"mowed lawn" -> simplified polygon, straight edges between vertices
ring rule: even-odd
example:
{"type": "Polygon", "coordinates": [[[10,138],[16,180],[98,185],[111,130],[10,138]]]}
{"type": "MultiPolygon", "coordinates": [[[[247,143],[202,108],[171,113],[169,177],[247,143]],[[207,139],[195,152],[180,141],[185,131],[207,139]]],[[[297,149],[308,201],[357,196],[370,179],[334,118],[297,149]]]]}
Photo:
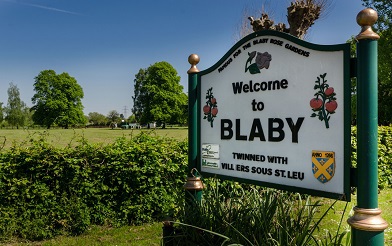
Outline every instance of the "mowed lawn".
{"type": "Polygon", "coordinates": [[[113,129],[109,128],[82,128],[80,129],[41,129],[37,130],[33,129],[0,129],[0,149],[8,149],[14,144],[20,145],[20,144],[28,146],[31,138],[36,139],[43,137],[50,143],[58,147],[64,147],[70,144],[72,146],[77,145],[80,140],[84,138],[90,143],[98,143],[107,144],[112,143],[118,138],[123,137],[130,138],[142,132],[173,138],[180,140],[186,139],[188,133],[187,128],[171,128],[163,129],[159,128],[153,129],[123,129],[117,128],[113,129]]]}

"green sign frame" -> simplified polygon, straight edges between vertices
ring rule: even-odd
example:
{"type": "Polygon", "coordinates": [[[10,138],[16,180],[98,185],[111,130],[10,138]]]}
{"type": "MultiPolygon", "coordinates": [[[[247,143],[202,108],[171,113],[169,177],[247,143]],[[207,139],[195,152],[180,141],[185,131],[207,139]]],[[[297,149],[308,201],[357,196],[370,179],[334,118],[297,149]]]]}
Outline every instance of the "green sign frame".
{"type": "MultiPolygon", "coordinates": [[[[196,126],[189,130],[190,142],[196,144],[197,148],[190,146],[190,157],[189,162],[194,164],[193,166],[197,168],[203,177],[216,177],[221,179],[230,180],[273,188],[323,197],[337,199],[347,201],[351,200],[350,172],[351,166],[351,106],[350,53],[350,44],[346,43],[333,45],[320,45],[307,42],[287,34],[275,31],[267,31],[255,32],[245,37],[234,45],[219,61],[209,68],[205,70],[191,74],[189,80],[192,85],[189,90],[190,99],[196,104],[190,106],[198,112],[193,114],[197,119],[189,119],[195,121],[196,126]],[[201,91],[204,76],[219,69],[231,69],[224,65],[237,51],[245,49],[244,46],[256,38],[261,40],[266,36],[271,37],[275,37],[280,40],[285,40],[293,44],[303,47],[311,51],[324,51],[328,52],[343,51],[343,78],[342,78],[344,90],[343,95],[344,104],[343,144],[344,161],[343,164],[343,192],[327,192],[322,190],[312,189],[312,187],[300,187],[283,184],[279,184],[272,182],[268,182],[245,178],[218,174],[203,170],[201,164],[202,160],[201,153],[202,146],[201,137],[201,125],[203,121],[203,103],[206,93],[205,91],[201,91]]],[[[291,50],[305,56],[307,54],[298,50],[291,50]]],[[[317,118],[313,121],[317,124],[317,118]]],[[[257,73],[257,68],[256,70],[253,72],[257,73]]],[[[252,68],[248,68],[249,72],[252,68]]]]}

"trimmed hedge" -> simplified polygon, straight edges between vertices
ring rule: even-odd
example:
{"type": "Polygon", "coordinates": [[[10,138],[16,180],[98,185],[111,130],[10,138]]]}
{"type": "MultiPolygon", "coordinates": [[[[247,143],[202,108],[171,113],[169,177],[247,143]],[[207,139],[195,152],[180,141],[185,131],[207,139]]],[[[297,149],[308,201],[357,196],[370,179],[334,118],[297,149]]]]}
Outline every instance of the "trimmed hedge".
{"type": "Polygon", "coordinates": [[[187,157],[187,143],[167,138],[155,137],[144,133],[129,140],[122,138],[107,146],[93,145],[88,143],[82,139],[76,148],[69,147],[62,149],[49,145],[45,139],[32,140],[32,145],[28,148],[14,146],[8,151],[0,154],[0,239],[4,240],[13,236],[34,240],[49,238],[59,234],[70,234],[75,235],[83,232],[92,224],[107,224],[117,226],[142,223],[160,219],[168,212],[174,213],[184,193],[182,187],[186,179],[187,157]]]}
{"type": "MultiPolygon", "coordinates": [[[[57,148],[49,144],[44,135],[39,138],[31,138],[30,148],[15,144],[11,149],[0,151],[0,242],[15,237],[37,240],[48,238],[61,234],[76,235],[86,231],[91,224],[120,226],[131,224],[138,224],[162,219],[166,214],[176,214],[183,207],[184,197],[183,185],[186,179],[188,142],[142,134],[130,139],[123,137],[108,145],[89,144],[85,139],[81,139],[76,147],[57,148]]],[[[379,188],[392,187],[392,127],[379,127],[379,188]]],[[[356,166],[356,128],[352,127],[352,164],[356,166]]]]}
{"type": "MultiPolygon", "coordinates": [[[[378,129],[378,175],[379,180],[378,185],[380,189],[388,187],[392,188],[392,126],[380,126],[378,129]]],[[[352,150],[351,154],[352,160],[352,166],[356,168],[357,162],[357,137],[356,139],[357,133],[357,128],[352,126],[351,137],[351,146],[352,150]]]]}

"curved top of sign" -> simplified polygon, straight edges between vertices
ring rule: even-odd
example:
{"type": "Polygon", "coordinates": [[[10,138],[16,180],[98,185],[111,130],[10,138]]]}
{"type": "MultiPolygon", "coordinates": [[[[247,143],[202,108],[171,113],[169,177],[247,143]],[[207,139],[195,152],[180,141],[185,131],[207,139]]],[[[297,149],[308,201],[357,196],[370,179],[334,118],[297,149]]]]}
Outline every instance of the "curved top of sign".
{"type": "Polygon", "coordinates": [[[250,40],[258,37],[269,36],[273,36],[285,39],[289,41],[294,43],[312,50],[323,51],[336,51],[341,50],[350,49],[350,44],[347,43],[330,45],[323,45],[311,43],[300,39],[296,37],[289,34],[277,31],[271,30],[265,30],[263,31],[255,32],[248,35],[243,38],[234,45],[222,58],[211,67],[201,71],[199,74],[206,74],[211,72],[218,68],[231,54],[241,47],[250,40]]]}

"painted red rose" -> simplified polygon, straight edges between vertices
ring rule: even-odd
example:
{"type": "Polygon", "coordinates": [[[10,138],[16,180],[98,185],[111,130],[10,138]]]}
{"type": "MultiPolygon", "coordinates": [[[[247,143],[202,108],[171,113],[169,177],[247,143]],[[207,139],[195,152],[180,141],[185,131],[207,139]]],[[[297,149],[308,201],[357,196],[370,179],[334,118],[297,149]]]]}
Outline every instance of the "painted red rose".
{"type": "Polygon", "coordinates": [[[203,107],[203,111],[205,115],[206,114],[207,115],[210,111],[210,106],[206,105],[203,107]]]}
{"type": "Polygon", "coordinates": [[[338,106],[336,101],[332,101],[328,102],[325,104],[326,110],[330,113],[334,112],[336,110],[337,106],[338,106]]]}
{"type": "Polygon", "coordinates": [[[211,98],[211,102],[212,104],[216,104],[216,98],[212,97],[214,98],[211,98]]]}
{"type": "Polygon", "coordinates": [[[329,87],[329,88],[325,90],[325,95],[328,96],[332,95],[334,92],[334,88],[333,87],[329,87]]]}
{"type": "Polygon", "coordinates": [[[324,102],[320,99],[314,98],[310,100],[310,107],[316,110],[320,109],[322,107],[323,103],[324,102]]]}
{"type": "Polygon", "coordinates": [[[216,107],[215,107],[211,109],[211,112],[212,116],[216,116],[218,112],[218,108],[216,107]]]}

